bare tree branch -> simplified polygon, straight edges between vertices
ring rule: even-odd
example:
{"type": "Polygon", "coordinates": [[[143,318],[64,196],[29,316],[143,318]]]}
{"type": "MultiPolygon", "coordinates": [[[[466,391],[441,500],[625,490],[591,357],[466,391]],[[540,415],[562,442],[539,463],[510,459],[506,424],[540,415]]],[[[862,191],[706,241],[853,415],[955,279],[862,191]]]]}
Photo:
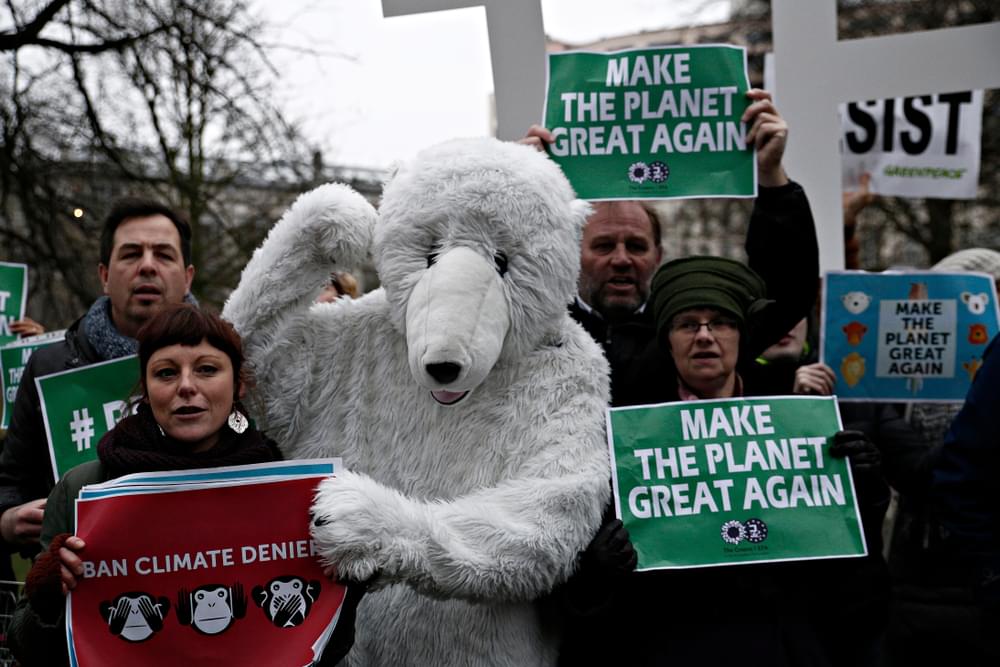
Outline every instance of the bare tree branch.
{"type": "MultiPolygon", "coordinates": [[[[36,43],[40,33],[71,0],[53,0],[40,11],[36,17],[27,24],[12,32],[5,31],[0,34],[0,51],[8,51],[15,50],[23,46],[36,43]]],[[[12,11],[12,16],[16,17],[12,11]]]]}

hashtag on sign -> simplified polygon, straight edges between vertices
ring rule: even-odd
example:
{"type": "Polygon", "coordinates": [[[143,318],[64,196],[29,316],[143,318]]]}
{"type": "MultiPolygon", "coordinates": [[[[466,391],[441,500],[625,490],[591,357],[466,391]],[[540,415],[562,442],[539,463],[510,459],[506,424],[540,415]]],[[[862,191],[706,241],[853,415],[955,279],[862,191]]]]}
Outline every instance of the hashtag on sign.
{"type": "Polygon", "coordinates": [[[94,428],[94,419],[89,416],[89,412],[86,407],[81,410],[73,410],[73,419],[69,425],[71,432],[71,440],[76,446],[78,452],[91,448],[91,441],[95,434],[94,428]]]}

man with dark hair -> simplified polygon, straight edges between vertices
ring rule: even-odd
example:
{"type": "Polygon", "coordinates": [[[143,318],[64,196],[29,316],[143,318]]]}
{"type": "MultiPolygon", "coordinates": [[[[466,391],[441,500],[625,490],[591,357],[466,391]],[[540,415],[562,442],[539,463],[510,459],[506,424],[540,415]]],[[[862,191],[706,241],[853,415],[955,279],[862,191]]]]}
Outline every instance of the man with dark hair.
{"type": "Polygon", "coordinates": [[[65,340],[34,352],[25,368],[13,408],[11,422],[0,458],[0,535],[8,548],[31,548],[38,542],[46,498],[54,483],[48,452],[42,412],[34,380],[38,377],[134,354],[137,348],[135,336],[141,326],[162,306],[187,300],[195,270],[191,263],[191,230],[186,221],[173,210],[153,200],[126,198],[115,203],[105,220],[102,232],[98,271],[104,294],[67,331],[65,340]]]}
{"type": "Polygon", "coordinates": [[[125,197],[115,201],[108,213],[103,224],[100,240],[100,262],[105,265],[109,265],[114,245],[114,236],[117,229],[124,221],[134,218],[144,218],[156,216],[162,216],[168,219],[177,230],[180,240],[180,248],[185,266],[191,265],[191,251],[192,239],[190,225],[179,213],[155,200],[136,197],[125,197]]]}

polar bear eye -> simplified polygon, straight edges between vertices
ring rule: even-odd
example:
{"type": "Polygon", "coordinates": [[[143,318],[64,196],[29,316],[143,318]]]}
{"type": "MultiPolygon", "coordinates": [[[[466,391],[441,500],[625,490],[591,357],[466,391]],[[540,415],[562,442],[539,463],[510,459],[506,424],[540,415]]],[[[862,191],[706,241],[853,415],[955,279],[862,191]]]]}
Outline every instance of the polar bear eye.
{"type": "Polygon", "coordinates": [[[496,268],[500,276],[504,276],[507,272],[508,268],[508,259],[506,255],[502,252],[496,252],[494,256],[494,260],[496,268]]]}

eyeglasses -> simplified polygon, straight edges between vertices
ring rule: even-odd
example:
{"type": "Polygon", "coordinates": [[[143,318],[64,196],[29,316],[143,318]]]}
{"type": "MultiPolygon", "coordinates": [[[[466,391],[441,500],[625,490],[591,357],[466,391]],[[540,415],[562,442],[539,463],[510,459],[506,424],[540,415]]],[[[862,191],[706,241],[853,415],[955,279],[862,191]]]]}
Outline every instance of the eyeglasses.
{"type": "Polygon", "coordinates": [[[728,338],[734,336],[738,331],[738,324],[735,320],[728,318],[717,318],[707,322],[703,322],[692,319],[685,319],[674,322],[672,326],[672,332],[693,338],[700,330],[704,325],[708,332],[717,338],[728,338]]]}

